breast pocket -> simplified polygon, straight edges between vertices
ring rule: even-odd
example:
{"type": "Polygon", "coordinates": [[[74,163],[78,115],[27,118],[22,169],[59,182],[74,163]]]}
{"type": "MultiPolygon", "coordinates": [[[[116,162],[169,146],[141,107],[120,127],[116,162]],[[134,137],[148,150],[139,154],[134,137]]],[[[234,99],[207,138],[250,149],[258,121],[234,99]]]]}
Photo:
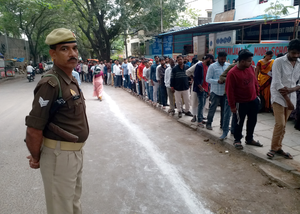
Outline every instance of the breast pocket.
{"type": "Polygon", "coordinates": [[[68,105],[68,106],[70,110],[75,116],[78,115],[82,114],[84,110],[84,104],[82,100],[81,99],[75,100],[72,99],[67,101],[68,105]]]}

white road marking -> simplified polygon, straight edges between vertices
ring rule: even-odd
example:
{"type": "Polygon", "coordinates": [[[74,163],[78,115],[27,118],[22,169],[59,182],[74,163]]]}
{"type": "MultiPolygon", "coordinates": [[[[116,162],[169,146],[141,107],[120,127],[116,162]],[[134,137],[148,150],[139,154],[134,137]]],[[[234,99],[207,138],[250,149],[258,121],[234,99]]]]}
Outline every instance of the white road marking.
{"type": "Polygon", "coordinates": [[[144,134],[140,128],[132,123],[130,123],[128,119],[122,114],[117,104],[107,93],[103,92],[104,93],[105,101],[110,105],[110,109],[124,126],[136,137],[137,141],[141,146],[145,148],[149,156],[155,163],[160,170],[166,177],[182,198],[186,205],[189,209],[191,213],[196,214],[211,214],[212,212],[204,207],[203,203],[198,200],[195,193],[191,189],[185,182],[179,173],[175,166],[169,163],[161,152],[160,152],[158,147],[144,134]]]}

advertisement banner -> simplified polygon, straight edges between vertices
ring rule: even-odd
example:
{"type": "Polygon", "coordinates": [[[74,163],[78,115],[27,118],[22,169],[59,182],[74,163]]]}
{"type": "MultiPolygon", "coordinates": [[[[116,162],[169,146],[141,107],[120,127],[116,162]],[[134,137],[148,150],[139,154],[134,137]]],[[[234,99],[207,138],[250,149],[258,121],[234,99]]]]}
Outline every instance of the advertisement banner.
{"type": "Polygon", "coordinates": [[[209,53],[213,55],[214,55],[215,46],[216,44],[215,45],[216,41],[216,34],[214,33],[210,34],[209,35],[209,53]]]}
{"type": "Polygon", "coordinates": [[[216,34],[216,45],[234,45],[236,42],[236,31],[234,30],[230,31],[221,32],[216,34]]]}
{"type": "Polygon", "coordinates": [[[153,44],[152,45],[152,54],[155,55],[161,55],[162,53],[162,39],[160,39],[156,37],[153,44]]]}
{"type": "Polygon", "coordinates": [[[262,59],[267,51],[273,51],[274,55],[274,60],[278,54],[281,53],[286,53],[288,44],[286,43],[282,43],[278,44],[242,44],[230,46],[217,46],[216,49],[215,57],[217,57],[218,52],[223,51],[224,51],[228,54],[227,59],[229,59],[231,63],[233,59],[237,59],[238,55],[238,52],[243,49],[247,49],[254,54],[253,59],[254,62],[256,66],[256,63],[261,59],[262,59]]]}
{"type": "Polygon", "coordinates": [[[163,37],[163,51],[164,55],[171,54],[172,54],[173,48],[173,35],[169,35],[171,36],[167,36],[163,37]]]}

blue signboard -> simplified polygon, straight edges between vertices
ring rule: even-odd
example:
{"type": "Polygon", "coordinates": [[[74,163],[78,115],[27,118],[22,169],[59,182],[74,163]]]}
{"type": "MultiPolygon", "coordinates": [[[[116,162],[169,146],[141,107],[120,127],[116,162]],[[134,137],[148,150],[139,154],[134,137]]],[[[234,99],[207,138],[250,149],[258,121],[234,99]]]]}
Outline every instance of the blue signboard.
{"type": "Polygon", "coordinates": [[[173,35],[169,35],[171,36],[165,36],[163,39],[163,51],[164,55],[171,54],[172,54],[173,48],[173,35]]]}
{"type": "Polygon", "coordinates": [[[238,52],[243,49],[247,49],[254,54],[253,58],[253,62],[256,64],[260,59],[262,59],[267,51],[273,51],[274,55],[273,59],[274,58],[280,53],[286,53],[287,49],[288,43],[274,43],[270,44],[242,44],[230,46],[217,46],[216,49],[215,53],[215,57],[217,57],[217,53],[221,51],[225,51],[228,55],[227,58],[231,60],[230,61],[231,63],[233,59],[237,59],[238,55],[238,52]]]}
{"type": "Polygon", "coordinates": [[[155,55],[161,55],[162,53],[162,39],[160,39],[156,37],[154,43],[152,45],[152,54],[155,55]]]}

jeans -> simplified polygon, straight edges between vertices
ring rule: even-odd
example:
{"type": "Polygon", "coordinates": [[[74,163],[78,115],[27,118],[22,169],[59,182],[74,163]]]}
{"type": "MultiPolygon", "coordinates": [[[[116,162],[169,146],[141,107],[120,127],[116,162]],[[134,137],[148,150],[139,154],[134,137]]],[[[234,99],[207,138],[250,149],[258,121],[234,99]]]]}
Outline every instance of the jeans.
{"type": "Polygon", "coordinates": [[[150,86],[150,83],[147,83],[147,92],[148,100],[149,98],[152,102],[153,100],[153,86],[150,86]]]}
{"type": "Polygon", "coordinates": [[[160,101],[163,106],[167,106],[167,93],[166,86],[164,84],[160,84],[160,101]]]}
{"type": "Polygon", "coordinates": [[[197,92],[198,102],[198,121],[199,123],[203,121],[203,109],[206,103],[207,92],[205,91],[201,92],[197,92]]]}
{"type": "Polygon", "coordinates": [[[239,142],[242,138],[242,134],[244,121],[246,116],[247,116],[246,133],[246,141],[248,142],[252,142],[254,130],[257,122],[257,116],[259,109],[259,102],[258,98],[257,98],[252,101],[245,103],[236,103],[237,113],[236,112],[237,120],[237,125],[235,129],[234,134],[235,142],[239,142]]]}
{"type": "Polygon", "coordinates": [[[224,96],[219,96],[217,95],[213,92],[211,92],[211,103],[208,114],[207,119],[207,125],[211,125],[213,121],[213,118],[217,108],[217,107],[220,102],[221,108],[221,117],[220,126],[222,127],[223,122],[224,110],[224,96]]]}
{"type": "Polygon", "coordinates": [[[224,108],[224,115],[222,127],[223,133],[225,133],[227,135],[229,131],[229,125],[231,114],[231,109],[228,103],[227,95],[225,93],[224,98],[224,103],[225,101],[224,108]]]}
{"type": "Polygon", "coordinates": [[[124,88],[131,88],[129,86],[130,82],[130,78],[128,74],[125,74],[124,77],[125,79],[124,84],[124,88]]]}

